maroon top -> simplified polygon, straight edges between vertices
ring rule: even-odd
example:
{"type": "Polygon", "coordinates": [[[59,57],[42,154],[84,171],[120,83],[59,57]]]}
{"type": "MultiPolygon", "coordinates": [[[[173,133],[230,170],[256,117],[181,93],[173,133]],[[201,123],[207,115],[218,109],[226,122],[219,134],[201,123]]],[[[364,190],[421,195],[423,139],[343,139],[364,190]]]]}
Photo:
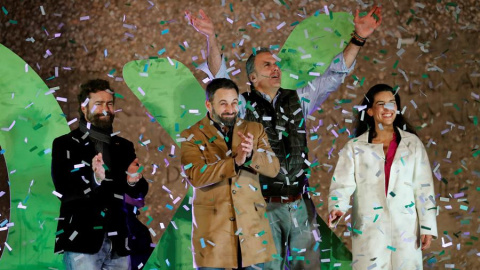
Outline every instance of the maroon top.
{"type": "Polygon", "coordinates": [[[395,132],[394,131],[393,136],[393,137],[389,145],[386,156],[385,166],[384,171],[385,169],[385,192],[387,196],[391,167],[393,162],[393,161],[398,145],[395,132]]]}

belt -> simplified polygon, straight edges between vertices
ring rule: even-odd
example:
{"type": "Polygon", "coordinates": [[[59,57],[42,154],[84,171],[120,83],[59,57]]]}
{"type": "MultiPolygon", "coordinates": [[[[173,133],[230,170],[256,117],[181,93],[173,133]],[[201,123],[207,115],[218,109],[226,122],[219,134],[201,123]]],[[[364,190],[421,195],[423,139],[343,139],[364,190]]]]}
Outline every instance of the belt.
{"type": "Polygon", "coordinates": [[[302,198],[302,194],[298,194],[298,195],[277,196],[272,196],[264,197],[264,198],[267,203],[287,203],[294,202],[302,198]]]}

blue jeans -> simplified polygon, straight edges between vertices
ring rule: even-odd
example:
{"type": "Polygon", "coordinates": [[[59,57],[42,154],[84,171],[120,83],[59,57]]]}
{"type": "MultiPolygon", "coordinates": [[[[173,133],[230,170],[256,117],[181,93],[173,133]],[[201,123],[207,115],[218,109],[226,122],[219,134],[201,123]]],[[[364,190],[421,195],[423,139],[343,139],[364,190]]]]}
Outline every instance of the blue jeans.
{"type": "Polygon", "coordinates": [[[67,270],[105,270],[130,270],[130,260],[129,256],[118,256],[112,255],[111,248],[112,250],[112,245],[111,240],[105,237],[101,248],[99,252],[94,254],[90,254],[65,251],[63,260],[67,270]]]}
{"type": "MultiPolygon", "coordinates": [[[[241,269],[250,270],[263,270],[264,268],[264,264],[262,263],[258,264],[257,264],[243,268],[241,269]]],[[[216,268],[204,267],[200,267],[196,269],[199,270],[223,270],[226,268],[216,268]]]]}
{"type": "Polygon", "coordinates": [[[316,221],[316,212],[312,200],[303,198],[292,203],[267,203],[267,213],[278,255],[273,261],[265,263],[265,269],[272,270],[279,270],[288,269],[292,270],[315,269],[320,269],[320,248],[319,244],[320,238],[320,233],[318,228],[313,225],[316,221]]]}

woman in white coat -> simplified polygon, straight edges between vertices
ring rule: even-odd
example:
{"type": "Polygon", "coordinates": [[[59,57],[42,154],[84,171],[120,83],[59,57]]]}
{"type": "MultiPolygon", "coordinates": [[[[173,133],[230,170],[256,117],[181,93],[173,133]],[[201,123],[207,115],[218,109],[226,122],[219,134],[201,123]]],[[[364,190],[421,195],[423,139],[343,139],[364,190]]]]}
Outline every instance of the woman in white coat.
{"type": "Polygon", "coordinates": [[[352,269],[422,269],[422,251],[430,246],[432,238],[437,236],[435,196],[431,169],[425,148],[413,129],[396,109],[401,108],[399,95],[389,85],[379,84],[369,90],[361,105],[367,108],[359,112],[357,119],[356,137],[348,142],[340,153],[338,162],[332,180],[329,197],[329,225],[334,227],[348,209],[352,207],[352,219],[347,228],[352,232],[353,250],[352,269]],[[350,205],[350,198],[353,193],[353,205],[350,205]]]}

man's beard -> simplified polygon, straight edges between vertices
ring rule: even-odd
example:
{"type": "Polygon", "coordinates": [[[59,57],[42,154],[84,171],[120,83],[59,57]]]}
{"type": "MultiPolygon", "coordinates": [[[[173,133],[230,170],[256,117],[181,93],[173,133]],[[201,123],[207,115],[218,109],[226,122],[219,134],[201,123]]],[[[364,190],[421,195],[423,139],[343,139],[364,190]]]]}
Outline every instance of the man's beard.
{"type": "Polygon", "coordinates": [[[112,125],[115,117],[115,115],[108,112],[107,111],[105,116],[103,113],[96,114],[89,111],[87,111],[86,119],[94,126],[103,129],[112,129],[112,125]],[[99,117],[104,116],[107,118],[102,119],[99,117]]]}
{"type": "Polygon", "coordinates": [[[238,116],[238,114],[234,113],[230,114],[224,113],[220,115],[217,114],[213,108],[212,109],[212,114],[213,120],[226,126],[231,127],[235,124],[238,116]],[[234,115],[234,117],[223,117],[226,116],[231,116],[234,115]]]}

